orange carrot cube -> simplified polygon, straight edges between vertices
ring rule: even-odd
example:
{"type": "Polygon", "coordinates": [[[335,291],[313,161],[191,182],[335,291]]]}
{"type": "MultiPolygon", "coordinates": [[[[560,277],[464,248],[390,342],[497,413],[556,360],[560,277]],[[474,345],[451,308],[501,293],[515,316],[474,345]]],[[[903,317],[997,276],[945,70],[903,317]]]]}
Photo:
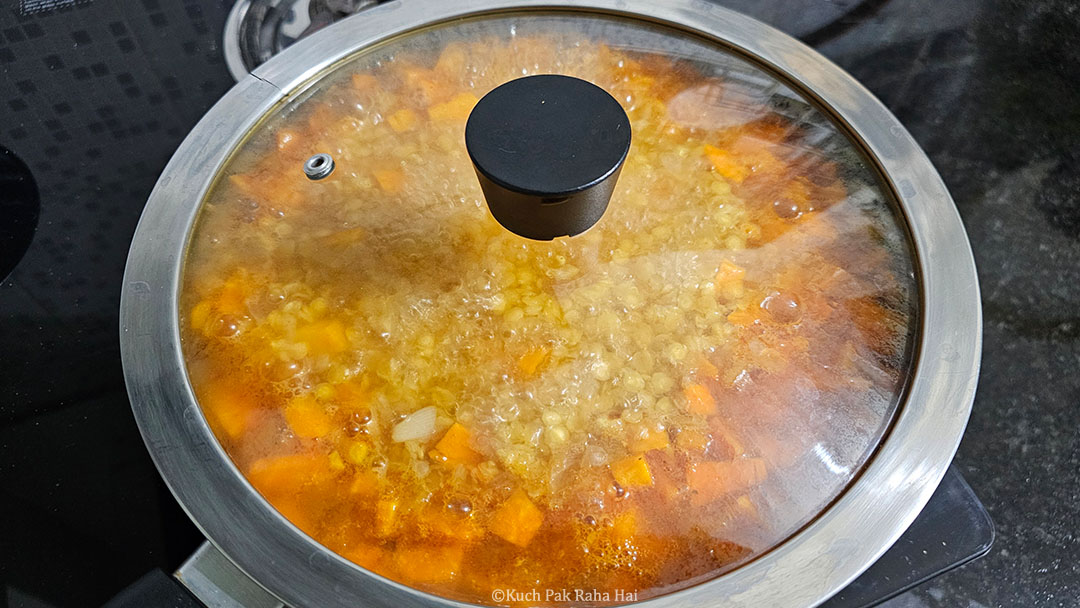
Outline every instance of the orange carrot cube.
{"type": "Polygon", "coordinates": [[[735,325],[746,326],[752,325],[758,321],[759,315],[751,310],[739,308],[728,315],[727,321],[735,325]]]}
{"type": "Polygon", "coordinates": [[[317,354],[334,354],[343,352],[348,349],[349,343],[344,325],[340,321],[334,320],[319,321],[297,329],[296,334],[297,339],[306,343],[310,352],[317,354]]]}
{"type": "Polygon", "coordinates": [[[294,398],[285,406],[284,414],[287,422],[295,435],[299,437],[308,439],[321,437],[333,431],[333,421],[322,405],[318,403],[313,396],[305,394],[294,398]]]}
{"type": "Polygon", "coordinates": [[[470,447],[470,433],[468,429],[456,421],[446,432],[434,448],[451,463],[460,464],[477,464],[482,460],[482,456],[470,447]]]}
{"type": "Polygon", "coordinates": [[[528,545],[543,523],[544,515],[523,490],[517,489],[495,512],[488,526],[490,532],[519,547],[524,547],[528,545]]]}
{"type": "Polygon", "coordinates": [[[717,405],[715,400],[707,387],[701,384],[693,384],[685,387],[684,392],[687,402],[689,413],[708,416],[716,412],[717,405]]]}
{"type": "Polygon", "coordinates": [[[709,447],[711,440],[708,434],[695,429],[684,429],[676,436],[676,446],[681,450],[687,452],[704,452],[709,447]]]}
{"type": "Polygon", "coordinates": [[[714,439],[720,443],[730,458],[735,458],[741,456],[745,451],[742,443],[734,433],[728,424],[718,418],[715,418],[710,421],[710,428],[713,433],[714,439]]]}
{"type": "Polygon", "coordinates": [[[467,119],[472,109],[479,100],[476,96],[470,93],[461,93],[447,101],[430,107],[428,113],[432,120],[448,122],[453,121],[463,121],[467,119]]]}
{"type": "Polygon", "coordinates": [[[764,462],[760,457],[727,461],[708,461],[691,464],[687,469],[687,484],[694,493],[692,503],[699,505],[708,503],[733,493],[743,491],[764,481],[767,477],[767,470],[764,462]]]}
{"type": "Polygon", "coordinates": [[[719,269],[715,278],[715,285],[718,295],[727,300],[734,300],[742,295],[744,288],[744,277],[747,270],[725,259],[720,265],[719,269]]]}
{"type": "Polygon", "coordinates": [[[750,175],[751,169],[740,157],[726,150],[711,145],[705,144],[705,154],[713,166],[715,171],[723,177],[735,183],[741,183],[750,175]]]}
{"type": "Polygon", "coordinates": [[[534,375],[539,367],[546,361],[549,355],[550,351],[547,346],[539,346],[529,351],[520,357],[518,361],[518,367],[521,372],[527,376],[534,375]]]}
{"type": "Polygon", "coordinates": [[[249,427],[252,422],[258,405],[253,395],[243,387],[222,382],[218,382],[211,385],[205,394],[200,396],[200,402],[212,425],[224,432],[227,437],[235,439],[241,436],[249,427]]]}
{"type": "Polygon", "coordinates": [[[632,452],[643,453],[652,450],[661,450],[667,448],[670,442],[666,429],[660,428],[650,428],[646,425],[631,429],[630,434],[629,448],[632,452]]]}
{"type": "Polygon", "coordinates": [[[375,523],[374,530],[377,537],[384,538],[393,535],[396,530],[399,517],[400,505],[399,501],[394,497],[388,496],[380,499],[376,504],[375,515],[375,523]]]}
{"type": "Polygon", "coordinates": [[[404,188],[405,182],[404,172],[399,169],[383,169],[381,170],[375,170],[373,173],[380,188],[387,193],[398,193],[404,188]]]}
{"type": "Polygon", "coordinates": [[[409,131],[415,128],[419,122],[419,116],[412,110],[407,108],[403,108],[391,114],[388,118],[388,122],[394,131],[399,133],[409,131]]]}
{"type": "Polygon", "coordinates": [[[445,46],[440,54],[435,66],[435,70],[444,74],[456,77],[463,72],[466,67],[468,58],[463,43],[450,43],[445,46]]]}
{"type": "Polygon", "coordinates": [[[635,456],[614,462],[609,465],[612,473],[617,483],[624,488],[639,487],[647,487],[653,485],[653,479],[647,463],[642,456],[635,456]]]}

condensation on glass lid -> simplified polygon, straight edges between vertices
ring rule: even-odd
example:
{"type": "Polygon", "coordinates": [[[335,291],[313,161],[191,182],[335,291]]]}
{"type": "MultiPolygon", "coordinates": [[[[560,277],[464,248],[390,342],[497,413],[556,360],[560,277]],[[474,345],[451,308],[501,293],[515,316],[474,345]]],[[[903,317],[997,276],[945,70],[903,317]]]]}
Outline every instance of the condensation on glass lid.
{"type": "Polygon", "coordinates": [[[642,600],[718,575],[779,544],[841,494],[872,452],[896,409],[910,367],[916,285],[904,230],[868,164],[836,127],[792,90],[741,58],[684,34],[616,18],[548,13],[457,21],[385,43],[340,65],[280,110],[240,147],[209,194],[191,237],[179,308],[189,378],[208,421],[230,457],[259,492],[289,520],[331,550],[388,578],[446,597],[490,605],[492,589],[571,588],[635,591],[642,600]],[[498,226],[486,208],[463,141],[464,122],[479,97],[507,80],[534,73],[561,73],[588,80],[610,92],[628,113],[633,142],[606,215],[584,235],[547,242],[527,241],[498,226]],[[318,152],[333,156],[335,171],[317,182],[306,178],[301,165],[318,152]]]}

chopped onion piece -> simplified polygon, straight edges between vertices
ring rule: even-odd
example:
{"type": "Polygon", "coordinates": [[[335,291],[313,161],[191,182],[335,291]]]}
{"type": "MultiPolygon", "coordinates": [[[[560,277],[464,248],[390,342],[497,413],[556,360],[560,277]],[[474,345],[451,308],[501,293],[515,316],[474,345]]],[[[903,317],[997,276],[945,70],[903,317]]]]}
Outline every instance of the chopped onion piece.
{"type": "Polygon", "coordinates": [[[436,410],[435,406],[428,406],[416,411],[409,415],[393,427],[392,434],[393,441],[398,442],[428,438],[435,432],[436,410]]]}

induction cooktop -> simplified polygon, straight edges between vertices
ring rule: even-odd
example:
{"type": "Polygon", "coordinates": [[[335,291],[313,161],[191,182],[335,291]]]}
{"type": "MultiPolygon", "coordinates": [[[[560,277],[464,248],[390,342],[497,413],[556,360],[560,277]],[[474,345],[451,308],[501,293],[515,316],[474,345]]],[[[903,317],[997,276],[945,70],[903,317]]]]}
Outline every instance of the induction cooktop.
{"type": "MultiPolygon", "coordinates": [[[[0,11],[0,451],[0,606],[57,607],[101,605],[145,575],[143,584],[162,583],[203,540],[159,478],[140,439],[125,393],[119,354],[117,315],[123,269],[130,240],[148,194],[173,151],[198,119],[235,82],[229,70],[287,43],[296,37],[375,1],[323,0],[314,11],[305,3],[269,2],[274,28],[268,51],[244,42],[222,43],[231,3],[211,0],[10,0],[0,11]]],[[[956,471],[950,471],[929,505],[905,535],[879,562],[827,604],[832,608],[872,606],[943,571],[986,553],[993,538],[993,526],[975,495],[956,471]]],[[[925,29],[939,26],[921,12],[888,11],[890,0],[727,0],[724,4],[770,23],[820,49],[847,68],[873,74],[874,66],[861,62],[905,41],[860,34],[867,21],[886,19],[926,19],[925,29]]]]}

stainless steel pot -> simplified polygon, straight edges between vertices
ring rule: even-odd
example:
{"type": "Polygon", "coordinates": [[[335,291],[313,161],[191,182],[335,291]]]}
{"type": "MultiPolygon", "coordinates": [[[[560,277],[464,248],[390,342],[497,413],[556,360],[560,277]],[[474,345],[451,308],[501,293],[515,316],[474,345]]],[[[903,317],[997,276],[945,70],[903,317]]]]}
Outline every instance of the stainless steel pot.
{"type": "MultiPolygon", "coordinates": [[[[759,558],[719,578],[640,604],[651,606],[815,606],[854,579],[892,545],[925,505],[950,463],[967,422],[975,390],[980,357],[981,313],[974,261],[959,217],[944,184],[923,152],[895,117],[860,84],[816,52],[774,29],[713,4],[692,0],[653,3],[641,0],[395,0],[341,21],[295,44],[241,80],[195,127],[166,167],[150,197],[130,250],[121,303],[121,342],[126,381],[137,422],[158,469],[181,504],[215,547],[236,567],[285,604],[296,607],[375,606],[459,606],[463,604],[420,592],[366,571],[321,546],[278,514],[242,476],[214,437],[192,393],[181,352],[178,304],[182,263],[195,216],[220,167],[266,114],[355,51],[425,26],[469,16],[514,11],[566,11],[617,15],[662,24],[714,42],[771,72],[831,116],[872,161],[901,207],[915,249],[921,316],[915,348],[915,369],[895,420],[869,463],[844,494],[801,531],[759,558]]],[[[218,593],[227,585],[189,580],[189,585],[218,593]]],[[[266,602],[253,585],[247,602],[266,602]]],[[[207,548],[202,564],[216,555],[207,548]]]]}

